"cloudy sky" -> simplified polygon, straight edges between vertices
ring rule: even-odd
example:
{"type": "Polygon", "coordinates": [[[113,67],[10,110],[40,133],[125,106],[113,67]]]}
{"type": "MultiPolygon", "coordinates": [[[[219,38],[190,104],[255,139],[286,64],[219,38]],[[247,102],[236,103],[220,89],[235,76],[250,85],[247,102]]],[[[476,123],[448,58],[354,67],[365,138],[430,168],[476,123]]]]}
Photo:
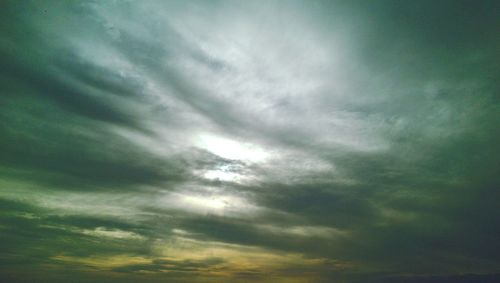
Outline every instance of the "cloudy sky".
{"type": "Polygon", "coordinates": [[[491,282],[500,278],[500,103],[499,99],[500,55],[500,1],[152,1],[1,1],[0,12],[0,282],[289,282],[491,282]]]}

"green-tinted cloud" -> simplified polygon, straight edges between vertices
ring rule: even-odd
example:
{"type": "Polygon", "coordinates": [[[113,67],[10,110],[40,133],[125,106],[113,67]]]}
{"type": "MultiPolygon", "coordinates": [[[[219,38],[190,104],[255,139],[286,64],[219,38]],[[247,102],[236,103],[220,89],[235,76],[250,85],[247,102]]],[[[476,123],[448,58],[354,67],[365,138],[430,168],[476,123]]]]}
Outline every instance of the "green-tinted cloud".
{"type": "Polygon", "coordinates": [[[84,282],[408,282],[489,282],[498,278],[500,259],[498,194],[500,114],[498,95],[499,58],[498,49],[499,4],[495,1],[375,1],[277,1],[248,3],[243,1],[194,1],[96,2],[5,1],[0,12],[0,282],[65,282],[73,280],[84,282]]]}

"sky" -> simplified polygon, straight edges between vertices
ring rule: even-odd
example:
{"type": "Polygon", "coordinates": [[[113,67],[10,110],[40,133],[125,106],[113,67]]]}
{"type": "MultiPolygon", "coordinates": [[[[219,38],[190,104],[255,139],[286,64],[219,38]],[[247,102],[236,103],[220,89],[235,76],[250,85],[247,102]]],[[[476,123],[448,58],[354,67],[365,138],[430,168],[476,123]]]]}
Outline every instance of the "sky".
{"type": "Polygon", "coordinates": [[[500,280],[500,86],[500,1],[384,1],[214,1],[5,1],[0,6],[0,282],[332,282],[337,283],[492,282],[500,280]]]}

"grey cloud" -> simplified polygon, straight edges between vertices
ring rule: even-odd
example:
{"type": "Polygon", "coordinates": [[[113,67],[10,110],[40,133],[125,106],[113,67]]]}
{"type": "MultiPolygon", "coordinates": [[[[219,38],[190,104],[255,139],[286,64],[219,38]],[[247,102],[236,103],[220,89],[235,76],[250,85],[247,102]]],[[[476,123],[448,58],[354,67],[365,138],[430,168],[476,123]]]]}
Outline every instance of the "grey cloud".
{"type": "Polygon", "coordinates": [[[488,282],[497,278],[499,257],[498,164],[499,106],[498,95],[498,3],[494,1],[422,1],[416,2],[314,1],[257,3],[214,1],[210,2],[29,2],[5,2],[0,16],[0,149],[0,225],[1,235],[0,270],[9,271],[5,278],[13,282],[31,279],[18,275],[17,270],[31,270],[42,278],[63,282],[72,275],[61,270],[68,268],[86,281],[141,280],[156,282],[166,278],[183,282],[220,280],[212,271],[231,273],[229,280],[265,280],[271,271],[279,278],[304,276],[315,282],[447,282],[488,282]],[[249,267],[233,271],[228,258],[163,260],[157,243],[175,243],[179,237],[209,246],[215,243],[259,249],[275,256],[300,254],[303,262],[276,267],[273,271],[249,267]],[[83,259],[102,256],[140,257],[151,262],[123,264],[106,273],[82,264],[56,261],[58,254],[83,259]],[[210,134],[221,138],[220,144],[200,146],[200,136],[210,134]],[[259,148],[268,156],[257,162],[237,156],[246,150],[251,158],[259,148]],[[220,150],[233,151],[234,158],[217,155],[220,150]],[[207,178],[210,170],[228,178],[207,178]]]}

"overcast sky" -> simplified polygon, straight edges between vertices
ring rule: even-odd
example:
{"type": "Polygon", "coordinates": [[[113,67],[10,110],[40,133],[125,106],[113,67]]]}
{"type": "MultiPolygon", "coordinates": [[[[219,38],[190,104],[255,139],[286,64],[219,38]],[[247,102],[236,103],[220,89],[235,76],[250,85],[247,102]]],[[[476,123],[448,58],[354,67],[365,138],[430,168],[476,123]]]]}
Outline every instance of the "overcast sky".
{"type": "Polygon", "coordinates": [[[293,282],[492,282],[500,279],[500,87],[500,1],[147,1],[2,1],[0,9],[0,282],[293,282]]]}

